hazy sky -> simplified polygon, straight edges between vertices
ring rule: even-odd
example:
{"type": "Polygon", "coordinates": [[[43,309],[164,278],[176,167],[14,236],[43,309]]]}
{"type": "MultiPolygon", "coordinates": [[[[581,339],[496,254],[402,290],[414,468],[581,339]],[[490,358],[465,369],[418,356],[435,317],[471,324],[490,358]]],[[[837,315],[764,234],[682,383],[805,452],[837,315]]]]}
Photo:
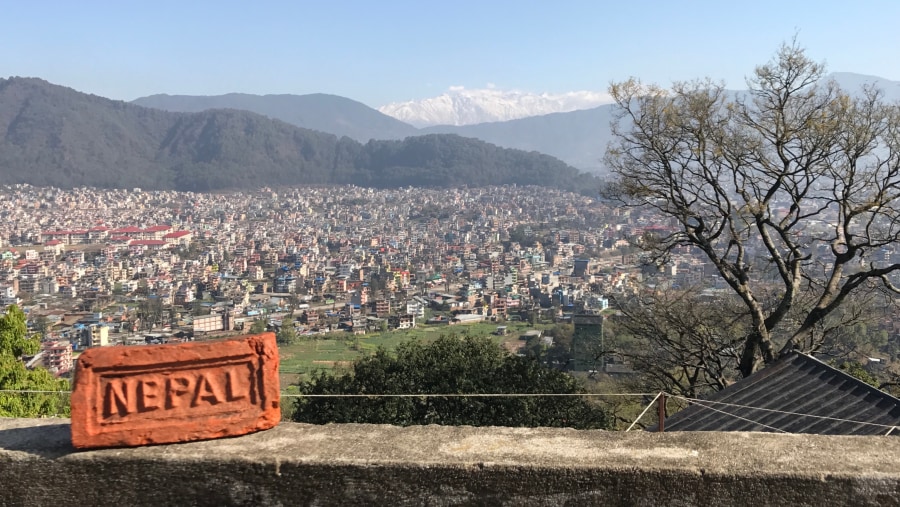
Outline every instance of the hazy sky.
{"type": "Polygon", "coordinates": [[[230,92],[263,93],[330,93],[352,98],[374,107],[390,102],[436,96],[453,86],[484,88],[490,83],[499,88],[554,93],[578,90],[605,91],[610,81],[634,76],[662,84],[698,77],[722,78],[730,88],[741,88],[754,66],[768,60],[781,42],[795,35],[813,58],[827,62],[829,71],[857,72],[900,81],[900,28],[900,1],[764,0],[731,1],[641,0],[604,1],[406,0],[182,1],[0,0],[0,76],[32,76],[105,97],[127,100],[155,93],[212,95],[230,92]]]}

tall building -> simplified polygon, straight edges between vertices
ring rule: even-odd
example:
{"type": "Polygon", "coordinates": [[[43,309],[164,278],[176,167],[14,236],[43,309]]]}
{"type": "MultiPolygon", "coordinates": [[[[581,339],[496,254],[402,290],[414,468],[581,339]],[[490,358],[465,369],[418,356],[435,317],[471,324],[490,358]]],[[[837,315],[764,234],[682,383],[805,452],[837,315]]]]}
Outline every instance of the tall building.
{"type": "Polygon", "coordinates": [[[575,259],[573,262],[573,269],[572,276],[578,278],[582,278],[589,274],[590,264],[590,259],[575,259]]]}
{"type": "Polygon", "coordinates": [[[572,343],[572,355],[573,361],[572,370],[577,371],[584,371],[599,370],[602,363],[600,354],[603,349],[603,316],[597,315],[577,314],[573,316],[574,331],[572,343]]]}

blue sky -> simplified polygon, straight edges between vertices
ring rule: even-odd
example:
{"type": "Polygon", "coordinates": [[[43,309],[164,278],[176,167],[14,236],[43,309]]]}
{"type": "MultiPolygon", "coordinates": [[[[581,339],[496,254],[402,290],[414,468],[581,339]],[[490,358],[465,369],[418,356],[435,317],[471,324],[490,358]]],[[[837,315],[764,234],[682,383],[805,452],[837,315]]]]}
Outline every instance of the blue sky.
{"type": "Polygon", "coordinates": [[[376,107],[386,103],[436,96],[453,86],[482,89],[490,83],[499,88],[552,93],[580,90],[604,91],[610,82],[632,76],[666,85],[674,80],[708,77],[724,80],[730,88],[741,88],[755,65],[766,62],[781,43],[795,36],[814,59],[827,62],[829,71],[856,72],[900,81],[900,28],[900,1],[882,1],[676,1],[517,1],[495,0],[438,2],[429,0],[205,1],[0,0],[0,76],[31,76],[110,98],[128,100],[155,93],[212,95],[231,92],[305,94],[319,92],[342,95],[376,107]]]}

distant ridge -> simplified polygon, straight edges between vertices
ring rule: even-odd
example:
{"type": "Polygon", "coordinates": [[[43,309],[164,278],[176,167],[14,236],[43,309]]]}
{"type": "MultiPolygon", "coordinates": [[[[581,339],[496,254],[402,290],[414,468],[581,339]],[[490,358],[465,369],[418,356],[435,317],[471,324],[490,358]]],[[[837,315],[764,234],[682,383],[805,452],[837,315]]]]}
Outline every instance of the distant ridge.
{"type": "Polygon", "coordinates": [[[424,128],[423,132],[434,133],[455,134],[479,139],[504,147],[526,150],[531,150],[549,154],[559,158],[564,156],[566,162],[581,169],[594,173],[603,173],[602,160],[611,137],[610,124],[614,110],[614,105],[605,105],[591,109],[562,113],[557,113],[501,122],[461,126],[439,126],[424,128]]]}
{"type": "Polygon", "coordinates": [[[198,112],[214,109],[236,109],[249,111],[287,122],[300,127],[352,138],[363,143],[371,139],[392,140],[425,134],[450,133],[476,138],[499,146],[548,154],[589,172],[603,172],[600,164],[609,136],[609,122],[613,105],[608,105],[565,113],[556,113],[514,120],[461,126],[441,125],[419,129],[353,100],[326,94],[292,95],[251,95],[235,93],[215,96],[155,95],[136,99],[133,104],[175,112],[198,112]]]}
{"type": "MultiPolygon", "coordinates": [[[[608,104],[586,109],[528,117],[505,121],[487,122],[461,126],[439,125],[419,129],[384,115],[358,102],[333,96],[319,94],[298,96],[290,95],[248,96],[239,93],[213,97],[155,96],[138,99],[135,103],[173,111],[193,112],[213,108],[230,108],[248,110],[300,126],[341,136],[345,135],[364,142],[370,139],[397,139],[425,133],[451,133],[479,139],[502,147],[541,152],[555,157],[575,167],[597,174],[603,174],[605,170],[601,162],[611,137],[609,126],[615,106],[608,104]]],[[[867,75],[839,72],[830,75],[841,87],[850,92],[858,92],[864,84],[871,84],[881,89],[889,101],[900,101],[900,82],[867,75]]],[[[502,111],[504,106],[502,101],[492,107],[502,111]]],[[[449,103],[434,108],[451,107],[449,103]]],[[[471,95],[476,90],[466,90],[471,95]]]]}
{"type": "Polygon", "coordinates": [[[507,184],[536,185],[588,192],[597,187],[594,179],[554,158],[537,153],[505,149],[475,139],[435,134],[408,138],[403,141],[371,141],[363,145],[351,139],[302,128],[250,112],[233,109],[215,109],[194,113],[174,113],[86,94],[34,78],[0,79],[0,133],[0,180],[4,183],[25,183],[63,187],[86,186],[206,191],[268,185],[326,184],[353,184],[378,187],[407,186],[477,186],[507,184]]]}
{"type": "Polygon", "coordinates": [[[881,90],[884,94],[884,98],[888,101],[900,101],[900,81],[895,81],[875,76],[845,72],[836,72],[830,74],[828,77],[835,80],[845,91],[852,92],[858,91],[865,85],[873,86],[881,90]]]}
{"type": "Polygon", "coordinates": [[[361,142],[366,142],[371,139],[399,139],[420,134],[416,128],[354,100],[334,95],[324,94],[292,95],[257,95],[232,93],[216,96],[158,95],[144,97],[134,100],[133,104],[175,112],[200,112],[211,109],[236,109],[250,111],[300,127],[332,134],[339,137],[346,136],[361,142]]]}

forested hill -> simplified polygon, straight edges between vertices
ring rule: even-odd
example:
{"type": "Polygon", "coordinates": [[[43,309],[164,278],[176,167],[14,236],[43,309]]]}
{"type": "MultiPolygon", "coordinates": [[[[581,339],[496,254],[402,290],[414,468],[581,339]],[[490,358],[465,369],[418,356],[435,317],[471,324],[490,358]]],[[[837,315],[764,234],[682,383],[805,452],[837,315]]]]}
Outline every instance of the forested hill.
{"type": "Polygon", "coordinates": [[[4,183],[25,183],[63,187],[84,186],[190,190],[201,191],[270,185],[347,184],[382,187],[403,186],[475,186],[507,184],[536,185],[588,192],[599,187],[593,178],[552,157],[534,152],[505,149],[474,139],[444,134],[411,137],[401,141],[371,141],[364,145],[350,139],[305,129],[245,111],[213,110],[195,113],[172,113],[90,95],[32,78],[0,79],[0,145],[0,180],[4,183]]]}
{"type": "Polygon", "coordinates": [[[135,99],[132,104],[175,112],[195,113],[213,109],[235,109],[253,112],[300,127],[332,134],[342,137],[347,136],[364,143],[371,139],[394,140],[428,133],[351,99],[334,95],[322,94],[292,95],[288,94],[272,95],[255,95],[239,93],[214,96],[156,95],[135,99]]]}

